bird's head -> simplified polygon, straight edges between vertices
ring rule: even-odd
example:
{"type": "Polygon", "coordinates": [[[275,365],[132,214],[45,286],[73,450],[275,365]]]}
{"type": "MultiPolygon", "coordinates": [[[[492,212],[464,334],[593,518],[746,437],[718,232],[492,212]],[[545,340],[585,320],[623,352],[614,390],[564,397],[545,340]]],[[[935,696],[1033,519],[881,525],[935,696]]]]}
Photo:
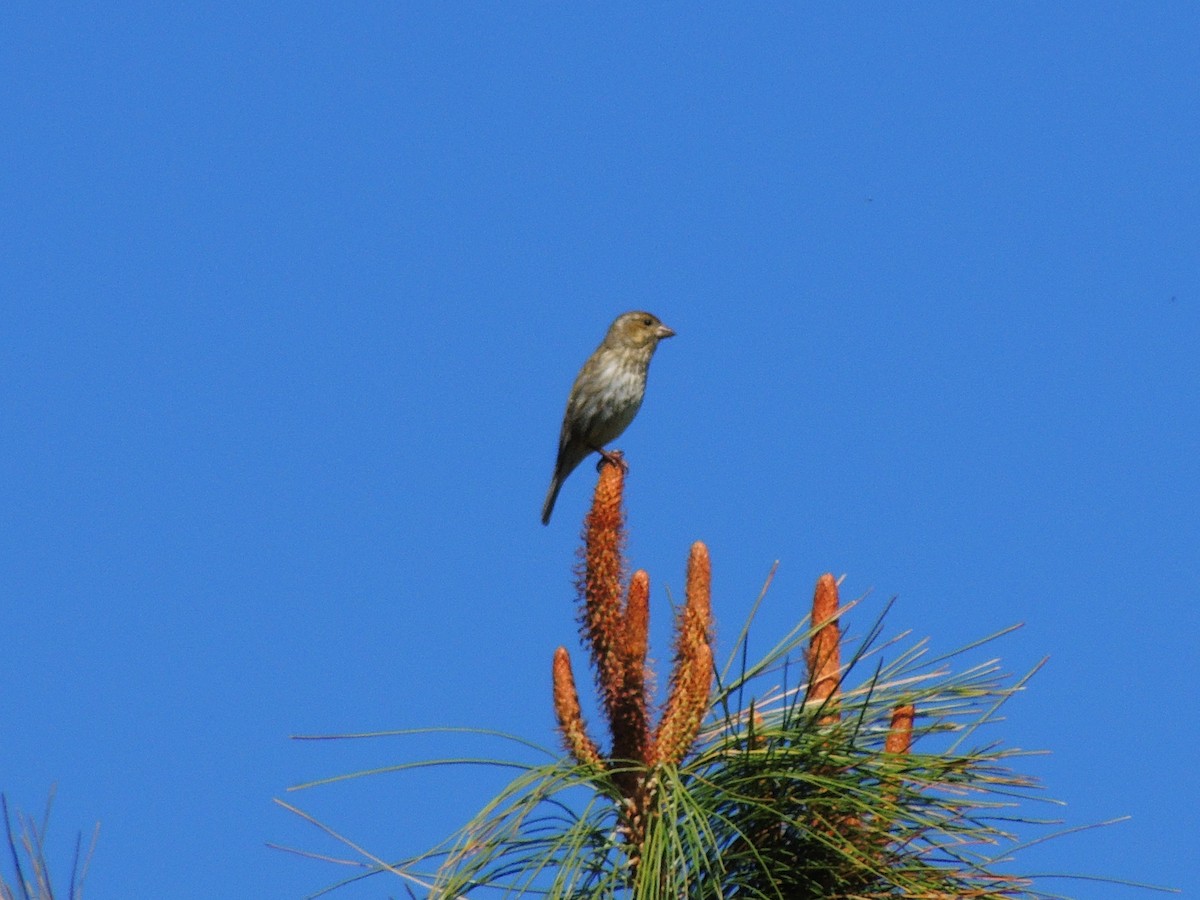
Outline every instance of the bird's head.
{"type": "Polygon", "coordinates": [[[614,321],[605,340],[605,344],[636,348],[648,348],[652,350],[660,340],[674,336],[675,332],[660,321],[655,315],[642,311],[632,311],[623,314],[614,321]]]}

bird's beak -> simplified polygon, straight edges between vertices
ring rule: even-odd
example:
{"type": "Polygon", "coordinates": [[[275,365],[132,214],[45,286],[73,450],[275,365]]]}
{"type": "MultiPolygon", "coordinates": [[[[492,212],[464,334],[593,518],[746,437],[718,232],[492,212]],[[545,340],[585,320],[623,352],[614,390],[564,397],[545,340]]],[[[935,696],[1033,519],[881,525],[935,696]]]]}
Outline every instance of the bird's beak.
{"type": "Polygon", "coordinates": [[[660,324],[655,331],[655,336],[659,339],[669,338],[675,336],[676,332],[665,325],[660,324]]]}

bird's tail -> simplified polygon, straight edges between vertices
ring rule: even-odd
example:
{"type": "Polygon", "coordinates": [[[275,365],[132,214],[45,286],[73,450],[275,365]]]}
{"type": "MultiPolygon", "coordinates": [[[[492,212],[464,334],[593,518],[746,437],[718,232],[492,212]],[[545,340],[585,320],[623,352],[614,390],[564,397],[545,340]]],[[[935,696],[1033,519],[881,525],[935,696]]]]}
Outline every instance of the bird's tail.
{"type": "Polygon", "coordinates": [[[557,472],[552,479],[543,505],[541,519],[543,525],[548,525],[558,495],[562,484],[562,480],[557,472]]]}

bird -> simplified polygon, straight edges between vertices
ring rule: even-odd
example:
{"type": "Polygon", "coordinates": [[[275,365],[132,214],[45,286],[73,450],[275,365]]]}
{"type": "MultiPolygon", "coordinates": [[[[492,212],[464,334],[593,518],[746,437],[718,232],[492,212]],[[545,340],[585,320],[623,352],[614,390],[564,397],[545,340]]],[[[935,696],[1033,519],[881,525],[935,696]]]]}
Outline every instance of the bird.
{"type": "Polygon", "coordinates": [[[675,332],[649,312],[631,311],[618,316],[610,326],[602,342],[580,369],[569,394],[562,424],[556,462],[542,511],[542,524],[548,525],[561,486],[572,471],[592,452],[598,452],[607,459],[614,458],[603,448],[622,434],[635,417],[643,401],[650,361],[660,341],[674,336],[675,332]]]}

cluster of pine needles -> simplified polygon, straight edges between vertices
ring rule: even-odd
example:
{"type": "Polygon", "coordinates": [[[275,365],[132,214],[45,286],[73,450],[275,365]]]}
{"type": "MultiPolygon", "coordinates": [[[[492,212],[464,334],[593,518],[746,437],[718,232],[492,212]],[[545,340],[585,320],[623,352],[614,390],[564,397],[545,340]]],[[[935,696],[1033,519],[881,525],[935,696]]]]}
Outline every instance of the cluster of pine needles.
{"type": "MultiPolygon", "coordinates": [[[[561,646],[552,657],[552,697],[565,755],[548,750],[542,764],[507,763],[520,773],[458,832],[419,856],[390,863],[344,840],[360,854],[360,872],[325,890],[383,871],[403,877],[407,890],[433,898],[510,895],[567,898],[841,900],[902,897],[917,900],[1048,898],[1031,879],[1010,874],[1020,829],[1052,825],[1022,812],[1039,795],[1037,783],[1009,767],[1023,752],[973,741],[1005,701],[1024,686],[1031,673],[1014,681],[993,658],[955,673],[949,664],[1002,633],[943,656],[933,656],[924,640],[903,648],[904,635],[884,641],[880,617],[860,641],[843,641],[842,624],[858,601],[841,604],[833,575],[818,578],[811,613],[755,663],[748,660],[750,625],[771,581],[769,577],[723,665],[715,664],[709,552],[699,541],[689,551],[684,601],[676,611],[673,661],[665,699],[656,705],[647,663],[649,578],[643,570],[628,574],[624,556],[623,465],[604,463],[587,518],[578,577],[582,637],[589,655],[608,738],[603,746],[584,721],[569,652],[561,646]]],[[[282,804],[327,831],[333,831],[291,805],[282,804]]]]}
{"type": "Polygon", "coordinates": [[[90,842],[85,848],[81,831],[76,837],[73,860],[65,892],[56,891],[47,851],[47,842],[50,814],[56,791],[52,786],[40,823],[29,814],[18,811],[11,813],[6,795],[0,794],[0,819],[3,823],[7,862],[11,871],[7,875],[0,866],[0,900],[54,900],[59,897],[69,900],[82,900],[84,883],[99,834],[99,825],[95,825],[90,842]]]}

